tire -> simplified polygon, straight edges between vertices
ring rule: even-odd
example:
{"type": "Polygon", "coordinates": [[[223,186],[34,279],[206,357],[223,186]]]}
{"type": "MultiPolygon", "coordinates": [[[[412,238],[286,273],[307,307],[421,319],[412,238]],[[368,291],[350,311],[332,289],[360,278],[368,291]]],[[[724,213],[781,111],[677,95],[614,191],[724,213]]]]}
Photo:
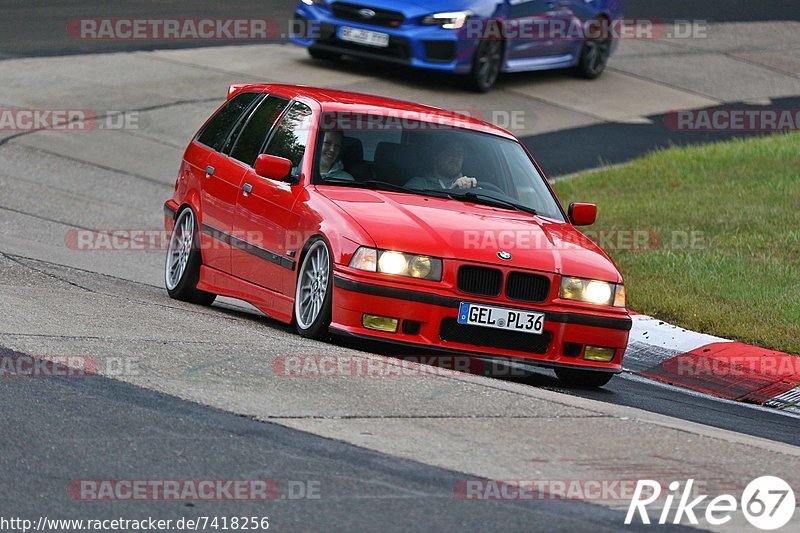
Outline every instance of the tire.
{"type": "Polygon", "coordinates": [[[325,241],[318,237],[311,240],[304,255],[298,275],[294,306],[295,327],[300,335],[307,338],[321,339],[326,337],[332,316],[332,304],[333,282],[331,253],[325,241]]]}
{"type": "Polygon", "coordinates": [[[607,372],[592,371],[563,368],[556,368],[555,372],[559,380],[565,385],[578,388],[598,388],[607,384],[614,376],[614,374],[607,372]]]}
{"type": "Polygon", "coordinates": [[[325,61],[334,61],[339,59],[342,57],[339,54],[318,49],[312,47],[308,47],[308,53],[313,59],[325,61]]]}
{"type": "Polygon", "coordinates": [[[499,76],[502,65],[504,46],[503,41],[498,38],[481,40],[478,46],[473,59],[473,63],[471,71],[467,76],[468,87],[473,90],[480,93],[486,93],[494,86],[499,76]]]}
{"type": "Polygon", "coordinates": [[[592,80],[597,78],[605,71],[610,55],[612,42],[609,31],[607,19],[599,19],[592,22],[592,27],[596,27],[599,25],[602,29],[599,34],[587,34],[586,39],[583,44],[580,55],[579,62],[576,68],[576,72],[581,78],[592,80]]]}
{"type": "Polygon", "coordinates": [[[215,294],[202,291],[197,288],[202,260],[198,234],[198,227],[196,217],[192,209],[187,207],[180,212],[176,220],[169,243],[165,265],[165,286],[171,298],[201,305],[210,305],[216,298],[215,294]]]}

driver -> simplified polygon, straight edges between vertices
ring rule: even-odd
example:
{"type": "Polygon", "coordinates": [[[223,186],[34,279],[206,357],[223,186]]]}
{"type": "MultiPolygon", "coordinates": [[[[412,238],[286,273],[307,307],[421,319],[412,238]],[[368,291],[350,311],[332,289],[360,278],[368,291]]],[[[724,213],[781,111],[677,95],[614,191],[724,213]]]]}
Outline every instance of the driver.
{"type": "Polygon", "coordinates": [[[445,143],[439,152],[434,158],[433,165],[429,176],[412,178],[405,184],[406,188],[418,190],[433,189],[466,189],[478,187],[478,182],[476,178],[463,175],[462,168],[466,151],[461,143],[451,139],[445,143]]]}

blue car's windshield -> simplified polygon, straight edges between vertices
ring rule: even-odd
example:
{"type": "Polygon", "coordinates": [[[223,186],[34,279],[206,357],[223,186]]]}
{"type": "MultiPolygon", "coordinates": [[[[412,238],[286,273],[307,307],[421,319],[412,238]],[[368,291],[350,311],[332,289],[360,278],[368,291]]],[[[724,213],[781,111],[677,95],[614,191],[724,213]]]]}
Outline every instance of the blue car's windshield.
{"type": "Polygon", "coordinates": [[[565,219],[560,207],[526,152],[518,142],[490,134],[432,123],[372,115],[323,114],[315,164],[315,182],[348,187],[369,187],[423,195],[446,196],[460,200],[531,212],[561,221],[565,219]]]}

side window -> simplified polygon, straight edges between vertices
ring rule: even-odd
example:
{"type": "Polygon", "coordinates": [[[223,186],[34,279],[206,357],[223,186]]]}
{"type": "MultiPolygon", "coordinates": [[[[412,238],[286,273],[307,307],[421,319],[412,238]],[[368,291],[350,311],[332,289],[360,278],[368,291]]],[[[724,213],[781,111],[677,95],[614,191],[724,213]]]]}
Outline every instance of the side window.
{"type": "Polygon", "coordinates": [[[259,95],[259,96],[242,115],[242,116],[236,124],[227,138],[225,145],[221,151],[226,155],[230,155],[233,148],[242,130],[247,123],[249,118],[260,103],[264,96],[265,95],[259,95]]]}
{"type": "Polygon", "coordinates": [[[298,175],[312,124],[312,110],[306,105],[296,101],[287,112],[277,128],[264,153],[288,159],[292,162],[293,175],[298,175]]]}
{"type": "Polygon", "coordinates": [[[246,92],[238,95],[233,98],[222,107],[212,118],[206,125],[197,137],[197,141],[217,151],[222,149],[230,131],[250,105],[260,93],[246,92]]]}
{"type": "Polygon", "coordinates": [[[253,167],[257,157],[265,142],[268,134],[274,123],[288,104],[287,100],[271,96],[266,98],[250,116],[247,123],[242,130],[231,153],[231,157],[253,167]]]}
{"type": "Polygon", "coordinates": [[[392,129],[377,129],[366,131],[345,131],[346,137],[359,140],[362,144],[363,150],[363,157],[365,161],[372,162],[374,161],[375,152],[379,143],[384,142],[396,144],[402,143],[402,138],[403,134],[402,130],[398,128],[392,129]]]}

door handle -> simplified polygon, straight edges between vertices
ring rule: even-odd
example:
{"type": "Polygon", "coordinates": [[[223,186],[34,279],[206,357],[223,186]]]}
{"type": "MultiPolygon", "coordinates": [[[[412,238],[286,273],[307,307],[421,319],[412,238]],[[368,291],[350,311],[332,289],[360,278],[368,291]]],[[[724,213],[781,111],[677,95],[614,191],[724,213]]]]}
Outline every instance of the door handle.
{"type": "Polygon", "coordinates": [[[248,183],[244,183],[244,184],[242,187],[242,189],[245,194],[246,195],[252,193],[253,187],[252,185],[248,183]]]}
{"type": "Polygon", "coordinates": [[[209,166],[206,167],[206,176],[207,178],[213,176],[215,172],[215,168],[214,167],[209,165],[209,166]]]}

